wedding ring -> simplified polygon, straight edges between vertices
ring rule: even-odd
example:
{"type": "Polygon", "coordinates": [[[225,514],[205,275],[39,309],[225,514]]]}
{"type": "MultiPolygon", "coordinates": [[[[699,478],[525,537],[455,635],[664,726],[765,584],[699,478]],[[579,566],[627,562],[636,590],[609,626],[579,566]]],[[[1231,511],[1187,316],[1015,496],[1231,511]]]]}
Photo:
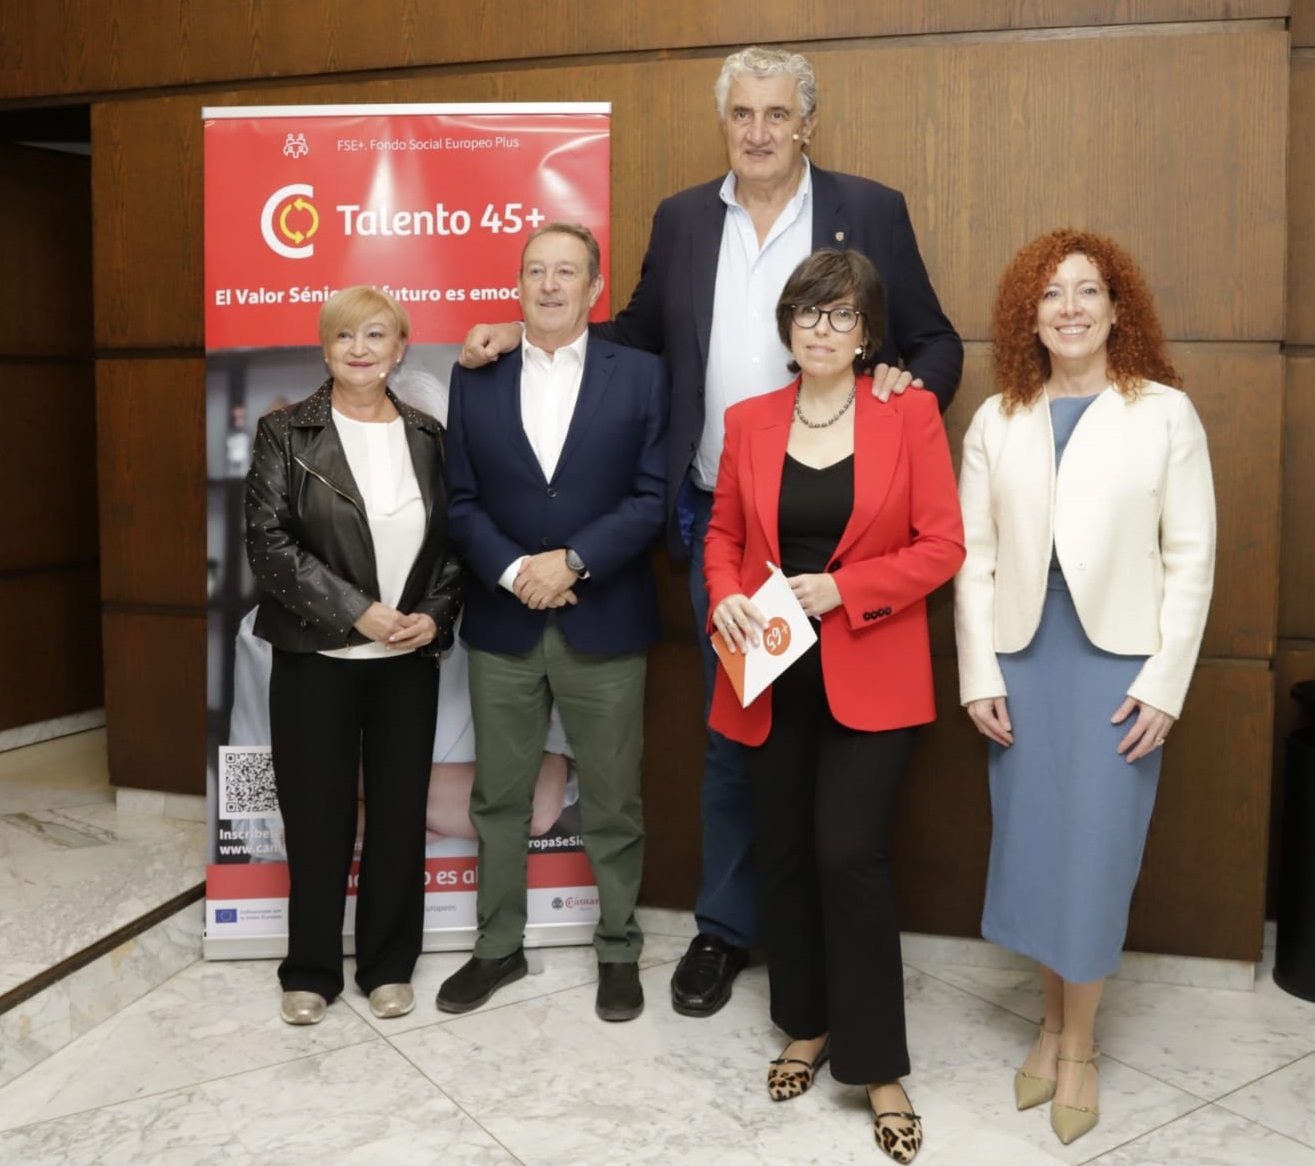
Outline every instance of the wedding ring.
{"type": "Polygon", "coordinates": [[[1155,747],[1162,747],[1165,743],[1166,739],[1163,737],[1157,737],[1155,740],[1155,747]]]}

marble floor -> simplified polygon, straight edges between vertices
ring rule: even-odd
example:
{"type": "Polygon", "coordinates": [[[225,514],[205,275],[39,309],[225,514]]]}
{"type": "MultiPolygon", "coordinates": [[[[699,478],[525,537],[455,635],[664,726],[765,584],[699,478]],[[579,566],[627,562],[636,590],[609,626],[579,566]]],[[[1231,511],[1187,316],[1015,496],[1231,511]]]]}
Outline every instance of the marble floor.
{"type": "MultiPolygon", "coordinates": [[[[104,961],[119,980],[141,974],[143,986],[101,1020],[0,1076],[0,1162],[33,1166],[203,1166],[463,1163],[622,1166],[633,1163],[757,1166],[886,1162],[873,1144],[862,1091],[838,1085],[826,1073],[804,1098],[775,1105],[764,1094],[766,1064],[783,1041],[767,1019],[765,970],[755,965],[742,974],[730,1005],[709,1020],[681,1018],[668,1008],[667,982],[693,925],[684,912],[644,911],[646,1012],[632,1023],[607,1025],[592,1016],[594,964],[588,948],[531,952],[535,972],[465,1017],[439,1014],[431,1002],[439,984],[465,957],[427,953],[416,972],[417,1010],[399,1021],[377,1021],[353,990],[314,1028],[282,1025],[273,962],[207,963],[199,959],[202,913],[195,903],[104,961]],[[175,961],[154,982],[134,967],[148,957],[175,961]]],[[[1122,979],[1111,980],[1102,1012],[1102,1122],[1069,1148],[1054,1140],[1043,1108],[1019,1114],[1013,1107],[1011,1077],[1033,1034],[1039,985],[1029,971],[925,956],[954,949],[909,942],[905,986],[914,1071],[907,1085],[928,1132],[918,1163],[987,1166],[1093,1163],[1116,1166],[1315,1166],[1315,1006],[1289,997],[1272,983],[1269,950],[1250,991],[1122,979]]],[[[158,829],[112,811],[90,778],[80,787],[52,761],[59,806],[22,791],[0,755],[0,968],[49,959],[60,919],[39,926],[28,876],[55,877],[94,847],[50,829],[14,824],[16,814],[85,835],[91,825],[107,834],[100,847],[123,846],[158,829]],[[29,857],[37,843],[60,852],[60,862],[29,857]]],[[[108,864],[62,882],[65,898],[80,898],[83,879],[103,892],[108,864]]],[[[27,1021],[0,1034],[0,1060],[27,1036],[27,1021]]],[[[178,855],[194,844],[189,823],[170,822],[178,855]]],[[[80,927],[87,914],[72,906],[69,917],[80,927]]],[[[101,894],[98,915],[117,910],[101,894]]]]}
{"type": "Polygon", "coordinates": [[[125,812],[117,803],[107,774],[104,729],[97,729],[0,752],[0,964],[0,996],[16,988],[204,881],[204,824],[167,818],[160,814],[125,812]]]}

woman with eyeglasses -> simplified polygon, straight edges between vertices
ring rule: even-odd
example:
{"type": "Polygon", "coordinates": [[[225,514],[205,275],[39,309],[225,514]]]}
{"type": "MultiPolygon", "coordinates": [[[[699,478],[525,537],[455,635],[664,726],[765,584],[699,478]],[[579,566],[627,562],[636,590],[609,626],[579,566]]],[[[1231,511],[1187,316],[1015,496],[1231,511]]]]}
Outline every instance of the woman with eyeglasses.
{"type": "Polygon", "coordinates": [[[741,706],[725,673],[717,674],[710,727],[746,745],[755,801],[755,837],[773,1020],[789,1040],[768,1071],[768,1093],[776,1101],[806,1092],[824,1060],[838,1081],[867,1087],[880,1149],[897,1162],[910,1162],[922,1143],[922,1127],[899,1080],[911,1071],[905,1033],[899,928],[887,857],[889,822],[917,726],[935,718],[925,597],[953,577],[965,554],[952,462],[934,394],[917,388],[883,402],[872,394],[870,374],[885,314],[883,289],[872,263],[855,251],[821,250],[808,258],[790,275],[776,308],[778,331],[800,376],[785,389],[735,405],[726,414],[726,435],[705,549],[710,622],[740,652],[758,643],[765,619],[749,598],[778,563],[804,610],[818,625],[819,641],[746,708],[741,706]]]}

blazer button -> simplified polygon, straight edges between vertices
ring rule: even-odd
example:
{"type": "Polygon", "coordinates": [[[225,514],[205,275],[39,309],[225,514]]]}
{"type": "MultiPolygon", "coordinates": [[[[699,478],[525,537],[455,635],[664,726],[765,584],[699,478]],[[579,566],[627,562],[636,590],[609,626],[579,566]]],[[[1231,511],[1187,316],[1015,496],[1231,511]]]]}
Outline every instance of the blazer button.
{"type": "Polygon", "coordinates": [[[548,544],[548,540],[546,536],[541,538],[540,545],[546,547],[548,544]]]}
{"type": "Polygon", "coordinates": [[[826,569],[829,573],[833,573],[839,571],[843,565],[841,560],[836,560],[830,563],[826,569]]]}
{"type": "Polygon", "coordinates": [[[557,492],[555,488],[549,486],[547,490],[547,497],[553,498],[557,496],[557,492]]]}
{"type": "Polygon", "coordinates": [[[884,616],[889,616],[893,613],[891,607],[887,606],[881,609],[880,614],[884,616]]]}

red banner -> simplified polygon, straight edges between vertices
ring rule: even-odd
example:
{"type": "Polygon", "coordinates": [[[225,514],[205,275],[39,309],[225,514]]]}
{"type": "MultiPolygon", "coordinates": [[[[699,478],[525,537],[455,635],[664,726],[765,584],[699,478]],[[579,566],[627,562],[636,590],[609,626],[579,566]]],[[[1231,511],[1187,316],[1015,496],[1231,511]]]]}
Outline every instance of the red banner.
{"type": "MultiPolygon", "coordinates": [[[[207,399],[208,758],[209,819],[206,956],[279,955],[286,941],[287,859],[268,746],[269,645],[253,634],[255,591],[243,548],[244,483],[257,418],[309,395],[325,376],[317,329],[321,306],[335,290],[363,283],[385,289],[406,307],[413,327],[405,361],[388,380],[400,397],[446,421],[448,371],[471,324],[520,318],[516,280],[523,243],[532,229],[557,218],[583,223],[599,238],[604,274],[609,262],[610,118],[606,105],[250,107],[204,110],[207,399]]],[[[475,740],[461,645],[444,656],[426,819],[425,947],[468,945],[475,932],[476,840],[469,814],[475,740]]],[[[582,842],[577,780],[564,733],[554,715],[535,796],[528,867],[527,944],[587,942],[598,915],[597,893],[582,842]]],[[[355,904],[353,863],[344,930],[353,932],[355,904]]],[[[597,319],[609,317],[606,291],[593,310],[597,319]]]]}
{"type": "MultiPolygon", "coordinates": [[[[516,271],[527,232],[552,219],[581,221],[597,235],[608,270],[610,138],[605,112],[486,112],[491,107],[439,112],[450,107],[363,107],[353,114],[331,114],[332,107],[300,109],[205,111],[206,337],[208,349],[299,344],[314,336],[318,308],[334,289],[364,283],[382,287],[404,304],[412,318],[414,339],[427,343],[458,342],[475,322],[517,318],[516,271]]],[[[596,319],[609,318],[606,291],[593,311],[596,319]]]]}

